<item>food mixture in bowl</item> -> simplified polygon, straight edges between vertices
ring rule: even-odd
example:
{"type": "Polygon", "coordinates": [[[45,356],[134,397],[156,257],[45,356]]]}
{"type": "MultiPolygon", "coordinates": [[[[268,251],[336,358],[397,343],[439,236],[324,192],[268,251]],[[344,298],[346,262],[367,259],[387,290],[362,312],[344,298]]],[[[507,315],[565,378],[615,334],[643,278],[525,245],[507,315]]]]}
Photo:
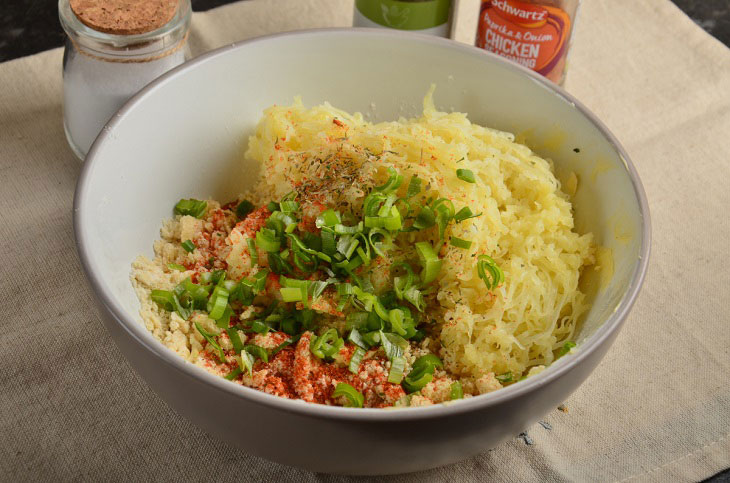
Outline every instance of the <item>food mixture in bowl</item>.
{"type": "Polygon", "coordinates": [[[574,232],[571,202],[553,173],[552,165],[506,133],[472,124],[464,114],[437,112],[428,93],[421,118],[373,124],[326,104],[308,109],[299,102],[267,109],[249,143],[247,157],[261,163],[261,176],[251,191],[225,204],[212,200],[182,199],[174,206],[175,217],[164,222],[152,261],[141,255],[133,264],[132,281],[141,302],[143,322],[153,335],[188,361],[231,381],[275,395],[314,403],[360,407],[398,407],[430,405],[491,392],[535,374],[572,349],[578,322],[588,306],[578,284],[582,269],[594,263],[593,236],[574,232]]]}

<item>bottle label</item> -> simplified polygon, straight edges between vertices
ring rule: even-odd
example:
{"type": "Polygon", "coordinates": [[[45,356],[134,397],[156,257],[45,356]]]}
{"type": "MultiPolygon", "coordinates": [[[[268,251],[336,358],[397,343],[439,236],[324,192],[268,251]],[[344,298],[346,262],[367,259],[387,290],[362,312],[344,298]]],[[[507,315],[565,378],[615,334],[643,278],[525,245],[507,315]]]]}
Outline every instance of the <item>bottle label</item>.
{"type": "Polygon", "coordinates": [[[556,7],[529,3],[515,0],[482,0],[477,35],[476,45],[518,63],[539,73],[557,83],[561,84],[571,28],[571,18],[566,12],[556,7]]]}
{"type": "Polygon", "coordinates": [[[449,18],[450,0],[355,0],[356,11],[369,20],[379,25],[402,30],[423,30],[433,28],[447,23],[449,18]]]}

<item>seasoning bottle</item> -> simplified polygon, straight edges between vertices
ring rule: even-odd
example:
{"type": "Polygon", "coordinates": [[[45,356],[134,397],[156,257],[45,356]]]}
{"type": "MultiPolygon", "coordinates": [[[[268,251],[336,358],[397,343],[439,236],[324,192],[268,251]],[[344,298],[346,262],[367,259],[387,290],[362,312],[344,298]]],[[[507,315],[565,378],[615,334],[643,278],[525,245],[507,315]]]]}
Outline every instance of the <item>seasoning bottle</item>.
{"type": "Polygon", "coordinates": [[[398,29],[444,37],[449,37],[451,21],[450,11],[452,2],[448,0],[355,0],[353,27],[369,27],[398,29]]]}
{"type": "Polygon", "coordinates": [[[94,139],[114,113],[134,94],[151,81],[186,60],[187,52],[186,44],[191,16],[190,0],[58,0],[60,22],[67,35],[63,61],[64,111],[64,127],[69,145],[80,159],[84,159],[94,139]]]}
{"type": "Polygon", "coordinates": [[[498,54],[533,70],[560,85],[564,83],[568,53],[575,20],[580,0],[482,0],[477,29],[476,46],[498,54]]]}

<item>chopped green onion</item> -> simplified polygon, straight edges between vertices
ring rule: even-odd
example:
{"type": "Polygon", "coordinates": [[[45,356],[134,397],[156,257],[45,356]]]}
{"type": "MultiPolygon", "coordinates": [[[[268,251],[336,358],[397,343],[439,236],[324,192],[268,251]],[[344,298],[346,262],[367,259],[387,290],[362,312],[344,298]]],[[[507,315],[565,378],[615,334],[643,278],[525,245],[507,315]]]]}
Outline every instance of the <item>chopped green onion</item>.
{"type": "Polygon", "coordinates": [[[216,319],[216,324],[219,328],[224,329],[228,328],[230,324],[230,320],[234,313],[231,307],[227,304],[221,317],[216,319]]]}
{"type": "MultiPolygon", "coordinates": [[[[352,312],[347,315],[346,320],[346,329],[350,329],[355,330],[363,328],[366,328],[368,318],[370,314],[366,312],[352,312]]],[[[357,335],[353,336],[352,331],[347,339],[357,345],[361,345],[357,340],[352,337],[362,337],[358,330],[357,335]]],[[[363,347],[369,347],[369,344],[364,344],[363,347]]]]}
{"type": "Polygon", "coordinates": [[[472,243],[471,241],[452,236],[450,240],[450,244],[458,248],[464,249],[468,249],[471,247],[472,243]]]}
{"type": "Polygon", "coordinates": [[[259,334],[267,334],[270,329],[270,327],[261,321],[259,320],[254,320],[251,325],[251,330],[259,334]]]}
{"type": "Polygon", "coordinates": [[[504,274],[493,259],[487,255],[480,255],[477,260],[477,269],[479,277],[483,280],[488,289],[492,290],[504,281],[504,274]]]}
{"type": "Polygon", "coordinates": [[[299,331],[299,324],[297,320],[293,318],[287,318],[282,320],[279,325],[279,329],[283,332],[289,335],[296,335],[299,331]]]}
{"type": "Polygon", "coordinates": [[[412,286],[413,286],[416,280],[415,274],[409,264],[405,262],[399,262],[391,266],[391,274],[400,268],[404,269],[406,273],[406,277],[395,276],[393,280],[394,290],[398,299],[403,299],[406,291],[412,286]]]}
{"type": "Polygon", "coordinates": [[[295,317],[299,320],[302,326],[307,330],[311,330],[313,327],[315,312],[309,309],[305,309],[303,310],[299,310],[295,313],[295,317]]]}
{"type": "Polygon", "coordinates": [[[473,214],[471,210],[468,206],[464,207],[455,214],[453,219],[457,224],[468,219],[480,216],[483,213],[473,214]]]}
{"type": "Polygon", "coordinates": [[[226,329],[226,331],[233,346],[235,352],[239,354],[243,349],[243,344],[238,331],[235,327],[231,327],[226,329]]]}
{"type": "Polygon", "coordinates": [[[269,217],[266,221],[266,227],[273,230],[275,236],[277,237],[284,233],[287,227],[288,227],[294,224],[296,228],[297,221],[291,214],[278,211],[274,211],[269,217]]]}
{"type": "Polygon", "coordinates": [[[336,251],[335,237],[334,233],[327,230],[322,230],[321,234],[322,242],[322,252],[330,256],[334,255],[336,251]]]}
{"type": "Polygon", "coordinates": [[[337,289],[338,295],[341,296],[352,295],[354,292],[354,288],[352,284],[348,283],[338,283],[336,287],[337,289]]]}
{"type": "Polygon", "coordinates": [[[362,211],[364,216],[377,216],[381,204],[386,200],[387,196],[381,192],[373,191],[364,199],[362,211]]]}
{"type": "Polygon", "coordinates": [[[263,347],[253,344],[246,344],[242,349],[255,357],[260,359],[265,362],[268,362],[268,352],[263,347]]]}
{"type": "Polygon", "coordinates": [[[397,357],[403,356],[404,350],[409,345],[407,341],[398,335],[390,333],[385,333],[381,330],[379,333],[380,337],[380,341],[387,358],[391,360],[397,357]]]}
{"type": "Polygon", "coordinates": [[[351,235],[342,235],[337,242],[337,251],[343,255],[349,260],[351,258],[359,244],[359,240],[351,235]]]}
{"type": "Polygon", "coordinates": [[[470,183],[475,183],[476,181],[474,174],[471,170],[467,169],[457,169],[456,171],[457,177],[463,181],[470,183]]]}
{"type": "Polygon", "coordinates": [[[428,354],[418,358],[414,363],[411,371],[406,377],[403,382],[403,386],[407,393],[412,393],[420,390],[432,381],[434,372],[436,367],[443,367],[442,361],[436,356],[432,354],[428,354]]]}
{"type": "Polygon", "coordinates": [[[463,397],[463,389],[461,384],[459,381],[455,381],[455,382],[451,384],[450,394],[450,398],[451,400],[462,399],[463,397]]]}
{"type": "Polygon", "coordinates": [[[438,256],[429,242],[416,242],[415,247],[422,266],[422,271],[420,275],[422,282],[424,286],[435,280],[439,273],[442,265],[442,260],[438,258],[438,256]]]}
{"type": "Polygon", "coordinates": [[[253,279],[252,288],[255,293],[260,293],[264,291],[266,284],[267,277],[270,272],[266,269],[261,269],[253,275],[253,279]]]}
{"type": "Polygon", "coordinates": [[[423,369],[418,371],[412,370],[405,378],[402,383],[403,387],[408,394],[416,392],[420,390],[433,380],[433,372],[428,372],[427,370],[423,369]]]}
{"type": "Polygon", "coordinates": [[[188,252],[192,252],[195,250],[196,246],[191,240],[187,240],[183,242],[182,241],[181,245],[184,250],[188,252]]]}
{"type": "Polygon", "coordinates": [[[350,360],[348,368],[349,368],[350,372],[355,373],[353,374],[358,374],[360,365],[363,358],[366,352],[363,348],[357,347],[353,353],[350,360]]]}
{"type": "Polygon", "coordinates": [[[390,322],[392,329],[401,336],[405,336],[407,332],[406,331],[404,325],[405,314],[404,311],[398,308],[390,310],[388,314],[388,319],[390,322]]]}
{"type": "Polygon", "coordinates": [[[209,317],[212,319],[218,319],[222,317],[228,304],[229,292],[219,285],[214,290],[208,302],[208,307],[209,317]]]}
{"type": "Polygon", "coordinates": [[[335,234],[340,235],[352,235],[363,232],[363,224],[361,220],[357,225],[353,226],[346,226],[342,224],[337,224],[333,227],[335,234]]]}
{"type": "Polygon", "coordinates": [[[558,357],[560,357],[568,353],[569,353],[572,348],[576,347],[576,343],[572,341],[567,341],[561,348],[559,352],[558,357]]]}
{"type": "Polygon", "coordinates": [[[289,278],[282,276],[280,278],[280,282],[283,288],[279,290],[285,302],[301,302],[306,304],[308,300],[309,282],[305,280],[301,280],[289,278]]]}
{"type": "MultiPolygon", "coordinates": [[[[269,252],[267,255],[268,264],[273,272],[280,275],[287,273],[292,273],[293,270],[290,264],[284,258],[286,254],[283,252],[280,254],[273,252],[269,252]]],[[[296,255],[301,256],[301,252],[296,255]]],[[[297,258],[295,255],[295,262],[297,258]]]]}
{"type": "Polygon", "coordinates": [[[226,278],[226,274],[225,270],[214,270],[212,273],[212,283],[215,285],[220,285],[224,282],[226,278]]]}
{"type": "Polygon", "coordinates": [[[396,207],[392,206],[390,210],[390,216],[383,217],[384,221],[384,228],[391,231],[400,230],[402,227],[402,221],[400,213],[396,207]]]}
{"type": "Polygon", "coordinates": [[[279,204],[275,202],[272,201],[267,204],[267,208],[269,212],[274,213],[272,212],[278,211],[279,207],[279,204]]]}
{"type": "Polygon", "coordinates": [[[335,328],[330,328],[325,333],[318,337],[313,337],[310,342],[310,351],[317,357],[321,359],[334,356],[341,349],[344,344],[344,342],[339,336],[335,328]]]}
{"type": "Polygon", "coordinates": [[[327,262],[331,262],[331,257],[325,253],[319,252],[306,246],[306,244],[294,234],[287,234],[286,236],[292,240],[292,248],[294,251],[298,251],[317,256],[319,258],[327,262]]]}
{"type": "Polygon", "coordinates": [[[182,199],[175,205],[174,210],[175,214],[192,216],[199,219],[205,214],[207,207],[207,202],[194,199],[182,199]]]}
{"type": "Polygon", "coordinates": [[[179,264],[173,263],[168,263],[167,265],[168,269],[173,270],[181,271],[183,272],[187,270],[184,266],[179,264]]]}
{"type": "Polygon", "coordinates": [[[279,239],[277,239],[275,231],[271,229],[267,228],[263,228],[256,233],[256,240],[257,246],[267,252],[276,252],[279,250],[281,243],[279,239]]]}
{"type": "Polygon", "coordinates": [[[346,401],[346,407],[362,408],[364,401],[364,396],[353,387],[346,383],[339,383],[336,387],[332,395],[334,397],[345,397],[346,401]]]}
{"type": "Polygon", "coordinates": [[[303,302],[305,301],[299,288],[281,288],[280,293],[284,302],[303,302]]]}
{"type": "Polygon", "coordinates": [[[216,351],[218,358],[221,363],[225,363],[225,353],[215,340],[216,335],[209,333],[203,329],[201,325],[197,322],[193,323],[200,334],[201,334],[211,347],[216,351]]]}
{"type": "Polygon", "coordinates": [[[180,317],[186,320],[189,318],[190,314],[189,308],[182,305],[177,295],[173,292],[162,290],[151,290],[151,299],[156,302],[164,310],[177,312],[180,317]]]}
{"type": "Polygon", "coordinates": [[[395,206],[392,206],[388,216],[365,216],[365,226],[369,228],[384,228],[391,231],[399,230],[402,226],[402,220],[399,212],[395,206]]]}
{"type": "Polygon", "coordinates": [[[432,354],[427,354],[420,357],[415,361],[413,365],[413,370],[422,368],[420,367],[434,368],[438,367],[443,369],[443,362],[436,355],[432,354]]]}
{"type": "Polygon", "coordinates": [[[192,308],[200,310],[206,310],[207,308],[208,296],[212,287],[205,285],[193,284],[189,276],[179,284],[175,289],[175,293],[179,298],[181,302],[186,306],[190,306],[192,303],[192,308]]]}
{"type": "Polygon", "coordinates": [[[360,233],[354,236],[360,240],[360,246],[358,246],[356,251],[366,266],[369,265],[372,258],[370,246],[368,237],[362,233],[360,233]]]}
{"type": "Polygon", "coordinates": [[[318,252],[322,250],[322,242],[321,237],[313,233],[307,232],[302,233],[302,240],[305,245],[309,248],[318,252]]]}
{"type": "Polygon", "coordinates": [[[395,194],[391,193],[391,194],[387,196],[385,200],[378,210],[377,215],[381,217],[388,216],[393,205],[397,198],[395,194]]]}
{"type": "Polygon", "coordinates": [[[350,300],[351,296],[342,296],[338,297],[338,304],[336,310],[340,311],[340,312],[344,311],[345,308],[350,300]]]}
{"type": "Polygon", "coordinates": [[[425,306],[425,302],[424,297],[421,291],[414,286],[405,291],[404,297],[407,301],[411,303],[419,312],[423,312],[425,306]]]}
{"type": "Polygon", "coordinates": [[[432,227],[436,224],[436,220],[434,212],[430,206],[424,205],[421,209],[416,217],[412,226],[415,230],[420,230],[432,227]]]}
{"type": "Polygon", "coordinates": [[[421,191],[421,180],[415,175],[411,177],[407,190],[406,199],[409,199],[417,194],[421,191]]]}
{"type": "Polygon", "coordinates": [[[362,338],[368,345],[373,346],[374,346],[380,343],[381,339],[380,338],[380,331],[378,330],[374,330],[374,331],[362,334],[362,338]]]}
{"type": "Polygon", "coordinates": [[[346,271],[350,277],[354,280],[360,285],[361,283],[356,275],[352,271],[364,263],[359,256],[355,256],[349,261],[346,259],[341,262],[334,263],[333,267],[346,271]]]}
{"type": "Polygon", "coordinates": [[[453,218],[455,209],[452,201],[446,198],[441,198],[432,203],[432,208],[436,214],[436,222],[439,227],[439,233],[440,239],[444,239],[445,230],[448,224],[453,218]]]}
{"type": "MultiPolygon", "coordinates": [[[[412,210],[410,202],[406,198],[398,198],[395,202],[394,206],[396,206],[400,213],[402,219],[408,219],[410,216],[412,210]]],[[[410,229],[406,229],[408,230],[403,231],[410,231],[410,229]]]]}
{"type": "MultiPolygon", "coordinates": [[[[355,345],[363,349],[367,349],[371,346],[364,340],[357,328],[353,328],[350,333],[347,340],[351,342],[355,345]]],[[[349,316],[348,319],[349,321],[349,316]]]]}
{"type": "Polygon", "coordinates": [[[394,168],[388,166],[389,177],[385,184],[374,188],[374,190],[379,192],[390,193],[396,190],[401,184],[403,180],[403,176],[398,173],[394,168]]]}
{"type": "Polygon", "coordinates": [[[390,315],[386,309],[383,305],[383,303],[376,297],[374,301],[373,302],[373,309],[375,309],[375,313],[382,319],[386,321],[390,319],[390,315]]]}
{"type": "Polygon", "coordinates": [[[256,247],[255,240],[252,238],[248,238],[247,241],[248,248],[252,266],[256,266],[258,263],[258,253],[256,247]]]}
{"type": "Polygon", "coordinates": [[[242,371],[247,370],[250,376],[252,376],[252,372],[255,361],[255,357],[246,351],[242,351],[239,356],[236,356],[237,362],[238,360],[239,367],[242,371]]]}
{"type": "Polygon", "coordinates": [[[239,367],[237,367],[234,369],[228,374],[224,377],[227,380],[231,381],[235,380],[238,376],[242,374],[243,370],[239,367]]]}
{"type": "Polygon", "coordinates": [[[281,202],[280,203],[280,211],[284,213],[292,213],[299,209],[299,203],[295,201],[283,201],[281,202]]]}
{"type": "Polygon", "coordinates": [[[341,218],[339,213],[331,209],[328,209],[320,214],[315,220],[315,224],[317,228],[328,227],[333,227],[336,225],[341,223],[341,218]]]}
{"type": "Polygon", "coordinates": [[[511,372],[506,372],[506,373],[496,376],[496,378],[500,383],[504,384],[512,381],[513,380],[513,376],[511,372]]]}
{"type": "Polygon", "coordinates": [[[380,228],[372,228],[368,234],[368,239],[369,243],[372,247],[374,252],[381,257],[385,257],[385,251],[392,246],[392,238],[390,234],[386,231],[380,228]],[[376,237],[380,237],[381,239],[379,242],[376,237]]]}
{"type": "Polygon", "coordinates": [[[164,290],[151,290],[151,299],[159,306],[163,309],[167,311],[174,311],[175,307],[174,299],[175,295],[172,292],[164,290]]]}
{"type": "MultiPolygon", "coordinates": [[[[295,266],[305,273],[314,273],[317,269],[319,265],[319,261],[317,257],[305,253],[297,249],[294,253],[293,257],[295,266]]],[[[273,268],[280,273],[290,273],[292,272],[285,269],[288,264],[283,258],[284,251],[282,254],[272,258],[279,259],[273,268]]],[[[274,253],[269,255],[275,255],[274,253]]]]}
{"type": "Polygon", "coordinates": [[[331,282],[331,281],[308,281],[308,290],[311,291],[312,300],[314,301],[318,299],[322,294],[326,288],[331,282]]]}
{"type": "Polygon", "coordinates": [[[246,200],[242,200],[238,205],[236,209],[236,214],[239,219],[243,219],[247,217],[254,209],[254,205],[250,202],[246,200]]]}
{"type": "Polygon", "coordinates": [[[391,361],[391,365],[387,381],[394,384],[400,384],[403,379],[406,362],[405,358],[402,356],[396,356],[391,361]]]}

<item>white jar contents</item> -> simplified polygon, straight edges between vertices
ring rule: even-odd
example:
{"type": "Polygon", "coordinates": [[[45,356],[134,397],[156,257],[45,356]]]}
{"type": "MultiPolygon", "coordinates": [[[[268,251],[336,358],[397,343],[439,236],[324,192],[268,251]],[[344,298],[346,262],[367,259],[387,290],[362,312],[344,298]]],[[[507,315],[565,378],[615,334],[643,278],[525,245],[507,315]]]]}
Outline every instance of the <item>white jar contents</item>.
{"type": "Polygon", "coordinates": [[[144,86],[162,74],[186,61],[182,49],[174,53],[160,59],[143,63],[117,63],[100,60],[81,54],[77,54],[67,61],[67,68],[64,78],[65,127],[68,135],[79,150],[85,155],[98,134],[106,123],[121,106],[144,86]]]}
{"type": "Polygon", "coordinates": [[[64,126],[69,144],[77,156],[83,159],[97,136],[116,111],[145,85],[171,69],[183,63],[186,58],[185,44],[190,16],[190,0],[146,0],[141,10],[140,4],[123,0],[59,0],[59,16],[68,36],[63,68],[64,88],[64,126]]]}

